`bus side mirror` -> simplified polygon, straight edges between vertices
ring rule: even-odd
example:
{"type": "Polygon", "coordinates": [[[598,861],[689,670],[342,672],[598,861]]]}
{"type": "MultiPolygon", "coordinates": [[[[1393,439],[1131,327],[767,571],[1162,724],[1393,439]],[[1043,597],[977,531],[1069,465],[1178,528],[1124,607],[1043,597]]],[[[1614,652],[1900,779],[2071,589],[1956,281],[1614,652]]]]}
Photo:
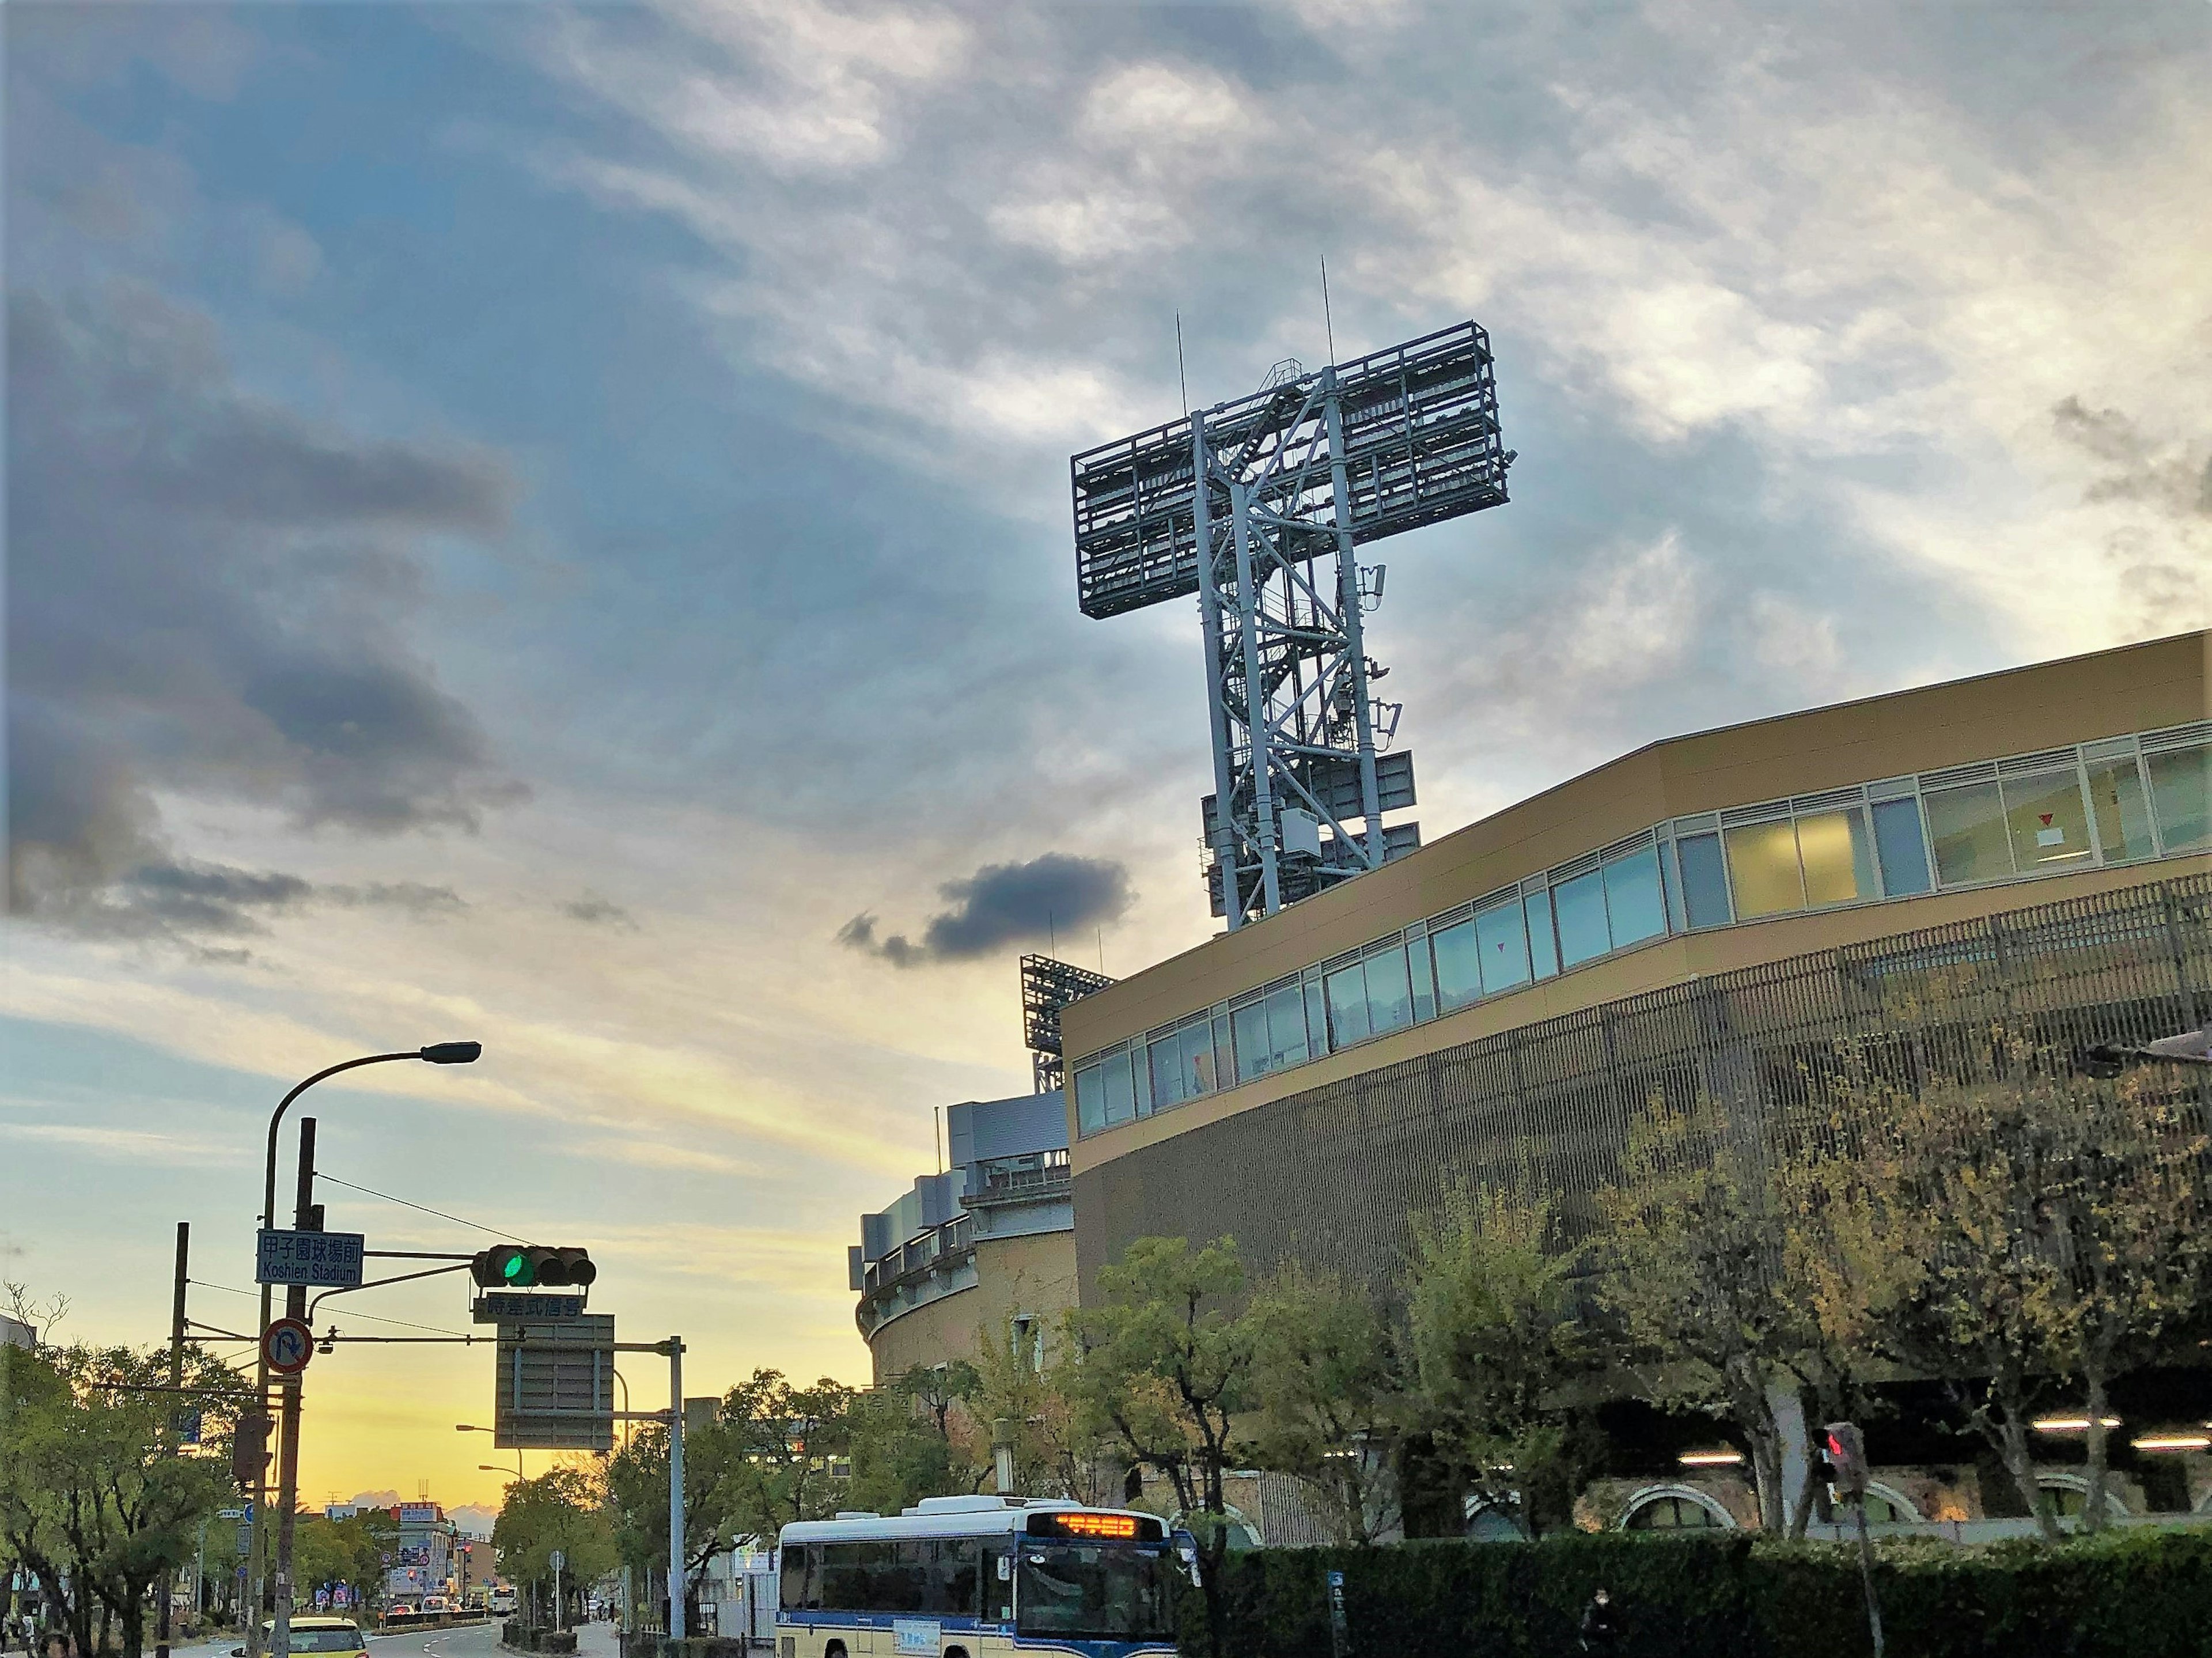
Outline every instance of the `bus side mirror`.
{"type": "Polygon", "coordinates": [[[1196,1540],[1194,1534],[1186,1529],[1178,1528],[1171,1535],[1171,1541],[1182,1563],[1183,1570],[1194,1587],[1203,1587],[1196,1540]]]}

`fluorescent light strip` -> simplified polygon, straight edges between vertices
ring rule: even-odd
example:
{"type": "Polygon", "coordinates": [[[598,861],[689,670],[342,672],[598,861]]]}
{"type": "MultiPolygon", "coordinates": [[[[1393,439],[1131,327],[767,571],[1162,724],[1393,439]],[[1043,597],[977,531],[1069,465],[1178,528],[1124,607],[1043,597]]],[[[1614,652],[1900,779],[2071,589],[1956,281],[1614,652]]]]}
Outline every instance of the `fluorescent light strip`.
{"type": "Polygon", "coordinates": [[[1734,1450],[1688,1451],[1678,1456],[1678,1464],[1686,1467],[1717,1467],[1741,1465],[1745,1460],[1743,1454],[1734,1450]]]}
{"type": "MultiPolygon", "coordinates": [[[[2089,1418],[2086,1415],[2038,1418],[2031,1424],[2036,1431],[2051,1434],[2086,1432],[2090,1425],[2089,1418]]],[[[2120,1418],[2106,1417],[2102,1419],[2103,1425],[2109,1430],[2122,1425],[2120,1418]]]]}
{"type": "Polygon", "coordinates": [[[2203,1434],[2170,1434],[2147,1436],[2136,1438],[2131,1442],[2133,1449],[2148,1452],[2178,1452],[2203,1451],[2212,1448],[2212,1436],[2203,1434]]]}

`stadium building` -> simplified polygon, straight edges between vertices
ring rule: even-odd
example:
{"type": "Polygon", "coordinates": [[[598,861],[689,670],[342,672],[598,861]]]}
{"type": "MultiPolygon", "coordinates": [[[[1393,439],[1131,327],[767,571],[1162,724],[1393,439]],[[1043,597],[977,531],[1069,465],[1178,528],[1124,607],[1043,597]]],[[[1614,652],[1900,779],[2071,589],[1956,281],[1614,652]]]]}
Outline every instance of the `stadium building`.
{"type": "MultiPolygon", "coordinates": [[[[1530,1168],[1573,1227],[1594,1224],[1594,1191],[1613,1176],[1632,1117],[1653,1096],[1709,1096],[1754,1112],[1785,1103],[1809,1059],[1845,1036],[1902,1033],[1920,1014],[1883,987],[1937,965],[1962,973],[1978,996],[2070,1041],[2156,1037],[2212,1018],[2212,635],[2198,633],[1660,741],[1074,1002],[1063,1011],[1075,1256],[1081,1285],[1139,1236],[1233,1236],[1257,1271],[1296,1258],[1389,1284],[1402,1268],[1410,1215],[1457,1185],[1530,1168]]],[[[1650,1526],[1755,1523],[1741,1479],[1726,1470],[1689,1476],[1659,1428],[1645,1467],[1610,1494],[1605,1522],[1650,1526]]],[[[2002,1482],[1973,1477],[1972,1448],[1933,1440],[1907,1448],[1882,1497],[1900,1521],[2006,1514],[2002,1482]]],[[[2212,1507],[2212,1461],[2201,1452],[2119,1459],[2121,1504],[2152,1512],[2212,1507]]],[[[2123,1411],[2212,1417],[2203,1386],[2184,1382],[2123,1411]]],[[[2064,1446],[2053,1446],[2050,1483],[2067,1490],[2064,1446]]]]}

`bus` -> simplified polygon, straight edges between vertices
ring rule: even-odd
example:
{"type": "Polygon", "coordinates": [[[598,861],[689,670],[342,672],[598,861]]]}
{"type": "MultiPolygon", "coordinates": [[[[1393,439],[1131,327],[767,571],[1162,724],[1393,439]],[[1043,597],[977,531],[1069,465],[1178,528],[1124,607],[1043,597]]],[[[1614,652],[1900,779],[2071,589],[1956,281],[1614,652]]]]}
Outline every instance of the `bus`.
{"type": "Polygon", "coordinates": [[[518,1592],[513,1586],[501,1583],[492,1586],[488,1592],[486,1601],[488,1612],[495,1616],[511,1616],[517,1611],[518,1592]]]}
{"type": "Polygon", "coordinates": [[[1187,1582],[1182,1547],[1154,1515],[1083,1507],[1072,1502],[981,1496],[929,1498],[895,1516],[858,1515],[785,1526],[780,1535],[779,1658],[1005,1658],[1028,1652],[1083,1655],[1083,1658],[1173,1658],[1177,1607],[1187,1582]]]}

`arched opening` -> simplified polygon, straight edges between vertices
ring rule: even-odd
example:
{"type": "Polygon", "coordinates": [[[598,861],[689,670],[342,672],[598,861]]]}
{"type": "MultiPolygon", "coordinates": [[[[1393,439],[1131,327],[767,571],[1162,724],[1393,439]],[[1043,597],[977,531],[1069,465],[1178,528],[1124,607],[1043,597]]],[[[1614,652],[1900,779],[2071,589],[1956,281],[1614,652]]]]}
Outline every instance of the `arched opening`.
{"type": "Polygon", "coordinates": [[[1710,1529],[1737,1529],[1736,1521],[1716,1498],[1691,1486],[1668,1485],[1648,1488],[1635,1494],[1625,1506],[1616,1525],[1620,1530],[1670,1532],[1710,1529]]]}

